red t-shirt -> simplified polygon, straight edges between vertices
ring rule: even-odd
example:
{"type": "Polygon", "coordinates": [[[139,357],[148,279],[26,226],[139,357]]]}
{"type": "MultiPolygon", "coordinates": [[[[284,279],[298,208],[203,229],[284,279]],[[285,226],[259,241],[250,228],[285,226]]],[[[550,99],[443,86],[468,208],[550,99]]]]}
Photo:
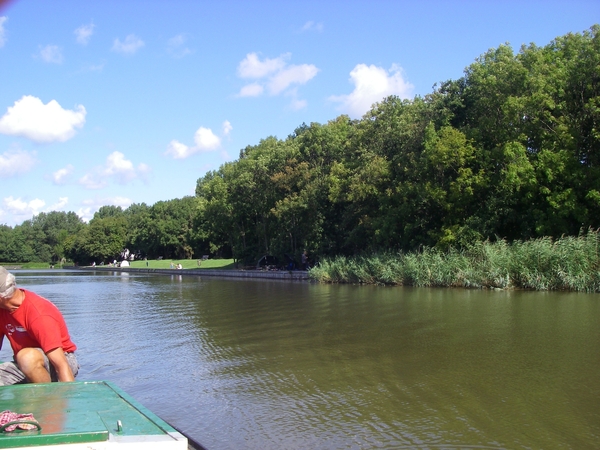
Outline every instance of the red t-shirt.
{"type": "MultiPolygon", "coordinates": [[[[8,310],[0,309],[0,333],[8,338],[15,355],[23,348],[40,348],[46,353],[60,347],[66,352],[72,352],[76,351],[76,345],[71,341],[66,324],[62,315],[56,306],[46,299],[32,292],[21,289],[25,296],[23,303],[11,314],[8,310]]],[[[0,349],[2,343],[0,339],[0,349]]]]}

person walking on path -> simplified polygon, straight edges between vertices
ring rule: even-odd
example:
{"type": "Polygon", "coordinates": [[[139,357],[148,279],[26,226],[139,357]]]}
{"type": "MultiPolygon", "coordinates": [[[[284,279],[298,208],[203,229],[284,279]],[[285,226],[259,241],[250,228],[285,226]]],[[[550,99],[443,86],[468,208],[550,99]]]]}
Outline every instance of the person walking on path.
{"type": "Polygon", "coordinates": [[[17,287],[15,277],[0,265],[0,349],[5,335],[12,346],[14,361],[0,363],[0,386],[24,383],[45,383],[53,381],[73,382],[80,368],[75,355],[76,346],[71,340],[66,323],[59,309],[48,300],[30,291],[17,287]]]}
{"type": "Polygon", "coordinates": [[[308,257],[307,252],[305,249],[301,256],[301,264],[302,270],[308,270],[308,257]]]}

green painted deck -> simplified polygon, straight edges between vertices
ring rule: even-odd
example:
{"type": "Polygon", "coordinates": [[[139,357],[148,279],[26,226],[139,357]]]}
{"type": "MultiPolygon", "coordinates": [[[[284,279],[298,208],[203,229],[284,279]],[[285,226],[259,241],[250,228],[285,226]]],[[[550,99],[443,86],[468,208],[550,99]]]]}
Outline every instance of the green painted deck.
{"type": "Polygon", "coordinates": [[[83,448],[136,448],[137,442],[144,443],[140,448],[149,448],[155,446],[162,449],[178,448],[187,449],[187,439],[160,418],[139,404],[135,400],[109,382],[74,382],[68,383],[28,384],[0,387],[0,411],[8,410],[21,414],[32,413],[41,426],[41,430],[6,432],[0,434],[0,448],[16,448],[63,444],[86,444],[83,448]],[[99,446],[89,445],[98,442],[99,446]]]}

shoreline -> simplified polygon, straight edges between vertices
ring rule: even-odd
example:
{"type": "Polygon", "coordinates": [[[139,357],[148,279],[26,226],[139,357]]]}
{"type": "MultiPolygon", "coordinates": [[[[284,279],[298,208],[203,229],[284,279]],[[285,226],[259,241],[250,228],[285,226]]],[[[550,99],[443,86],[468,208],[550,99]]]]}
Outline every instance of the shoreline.
{"type": "Polygon", "coordinates": [[[95,267],[87,266],[83,267],[71,266],[66,266],[62,269],[69,270],[112,272],[143,273],[153,274],[180,275],[211,276],[216,277],[243,278],[257,278],[279,280],[302,281],[311,281],[307,271],[278,271],[256,270],[230,270],[208,269],[164,269],[142,268],[133,268],[129,267],[125,268],[115,267],[95,267]]]}

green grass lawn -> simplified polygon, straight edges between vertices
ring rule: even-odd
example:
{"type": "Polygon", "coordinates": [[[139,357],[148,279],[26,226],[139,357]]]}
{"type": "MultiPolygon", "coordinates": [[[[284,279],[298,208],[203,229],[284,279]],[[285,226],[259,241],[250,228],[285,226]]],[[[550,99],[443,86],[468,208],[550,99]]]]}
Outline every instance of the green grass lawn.
{"type": "MultiPolygon", "coordinates": [[[[190,259],[175,260],[167,259],[165,260],[154,260],[142,261],[144,260],[130,262],[130,267],[135,268],[142,268],[167,269],[171,268],[171,264],[176,267],[177,264],[181,264],[184,269],[214,269],[229,270],[234,268],[234,259],[210,259],[203,261],[200,260],[200,266],[197,259],[190,259]]],[[[34,262],[28,263],[0,263],[0,265],[9,268],[32,269],[49,269],[51,264],[45,263],[34,262]]],[[[61,264],[56,264],[53,268],[61,268],[61,264]]],[[[69,262],[65,265],[69,266],[73,264],[69,262]]]]}
{"type": "MultiPolygon", "coordinates": [[[[50,269],[50,263],[40,262],[16,263],[0,262],[0,266],[2,266],[8,269],[10,268],[27,269],[50,269]]],[[[59,264],[53,266],[57,268],[63,267],[59,264]]]]}
{"type": "Polygon", "coordinates": [[[184,269],[215,269],[228,270],[234,268],[234,259],[210,259],[202,261],[197,259],[190,259],[174,260],[168,259],[166,260],[152,260],[142,261],[144,260],[130,262],[130,267],[137,268],[170,269],[172,264],[176,267],[177,264],[181,264],[184,269]]]}

